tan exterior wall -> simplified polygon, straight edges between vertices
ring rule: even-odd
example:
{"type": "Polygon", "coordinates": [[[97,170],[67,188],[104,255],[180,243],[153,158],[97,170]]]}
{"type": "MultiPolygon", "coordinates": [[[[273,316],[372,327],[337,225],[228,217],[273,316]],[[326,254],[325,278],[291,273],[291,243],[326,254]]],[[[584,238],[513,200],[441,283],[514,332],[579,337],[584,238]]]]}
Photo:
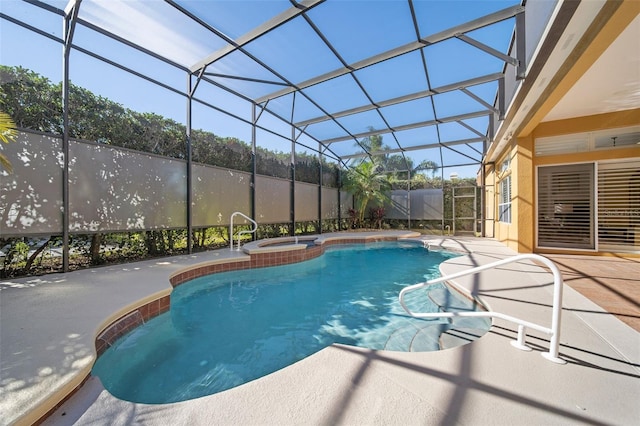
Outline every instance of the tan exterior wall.
{"type": "Polygon", "coordinates": [[[515,181],[511,184],[516,188],[515,199],[516,213],[515,217],[518,228],[518,242],[516,250],[521,253],[528,253],[532,252],[534,247],[535,201],[535,191],[533,159],[534,147],[534,141],[531,136],[526,138],[518,138],[517,157],[516,155],[517,172],[515,181]]]}
{"type": "Polygon", "coordinates": [[[517,199],[518,201],[517,180],[518,169],[517,160],[517,147],[514,142],[509,144],[497,161],[495,167],[494,177],[495,181],[495,197],[493,218],[495,218],[495,238],[516,251],[518,247],[518,226],[517,222],[518,212],[517,199]],[[508,175],[512,175],[511,192],[512,197],[511,212],[512,223],[507,223],[499,221],[499,211],[498,209],[501,197],[501,189],[500,184],[508,175]],[[506,171],[502,171],[502,164],[509,159],[511,162],[510,169],[506,171]]]}
{"type": "Polygon", "coordinates": [[[640,109],[626,111],[543,123],[539,124],[529,136],[517,138],[502,152],[496,165],[497,173],[491,167],[487,168],[485,183],[495,187],[494,195],[487,192],[486,217],[495,219],[494,225],[487,219],[486,228],[490,229],[495,225],[495,238],[521,253],[535,252],[535,216],[536,210],[535,199],[536,191],[535,170],[537,166],[598,161],[640,157],[640,146],[588,152],[535,157],[534,144],[536,138],[588,132],[632,126],[640,124],[640,109]],[[501,176],[499,172],[501,164],[509,155],[512,159],[511,163],[512,185],[512,224],[498,223],[499,184],[501,176]]]}
{"type": "Polygon", "coordinates": [[[632,126],[640,124],[640,108],[617,112],[595,115],[541,123],[534,129],[532,133],[535,138],[564,135],[585,132],[632,126]]]}
{"type": "Polygon", "coordinates": [[[535,193],[533,159],[533,137],[519,138],[511,144],[507,148],[496,164],[497,173],[492,171],[488,176],[487,183],[495,181],[495,193],[493,198],[490,202],[487,195],[487,209],[492,209],[492,215],[495,219],[495,238],[504,243],[517,252],[525,253],[533,251],[534,243],[534,215],[535,211],[534,200],[535,193]],[[509,174],[511,175],[511,223],[498,222],[498,205],[500,198],[500,181],[509,174]],[[507,158],[511,158],[510,170],[503,173],[499,172],[501,165],[507,158]]]}

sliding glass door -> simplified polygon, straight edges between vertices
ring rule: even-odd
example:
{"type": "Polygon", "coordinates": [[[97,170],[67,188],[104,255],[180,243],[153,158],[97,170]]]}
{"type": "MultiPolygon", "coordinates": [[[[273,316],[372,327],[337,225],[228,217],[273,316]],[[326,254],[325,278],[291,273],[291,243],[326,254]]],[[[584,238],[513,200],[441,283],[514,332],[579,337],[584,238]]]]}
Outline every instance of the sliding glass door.
{"type": "Polygon", "coordinates": [[[598,248],[610,251],[635,251],[640,250],[640,160],[629,160],[621,162],[598,164],[598,248]]]}
{"type": "Polygon", "coordinates": [[[538,247],[586,249],[595,249],[594,167],[593,163],[552,166],[538,168],[538,190],[537,243],[538,247]]]}
{"type": "Polygon", "coordinates": [[[577,164],[539,167],[537,189],[537,248],[562,248],[620,252],[640,252],[640,159],[633,159],[577,164]]]}

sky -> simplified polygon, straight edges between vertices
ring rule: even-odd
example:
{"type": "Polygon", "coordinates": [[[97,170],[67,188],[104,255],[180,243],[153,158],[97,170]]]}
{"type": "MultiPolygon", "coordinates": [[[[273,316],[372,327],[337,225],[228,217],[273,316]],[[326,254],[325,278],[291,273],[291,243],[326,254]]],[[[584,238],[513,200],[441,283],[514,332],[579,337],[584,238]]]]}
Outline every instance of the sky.
{"type": "MultiPolygon", "coordinates": [[[[246,52],[263,61],[266,67],[256,65],[245,53],[233,52],[206,69],[219,75],[214,80],[251,97],[258,97],[283,89],[285,80],[297,84],[320,74],[342,68],[342,64],[304,19],[293,19],[264,37],[246,44],[246,52]],[[233,73],[268,84],[222,77],[233,73]]],[[[103,27],[122,37],[188,67],[224,47],[226,42],[202,27],[196,26],[166,3],[156,1],[134,2],[126,0],[94,1],[86,0],[81,3],[80,18],[103,27]]],[[[408,2],[397,0],[329,0],[306,13],[346,63],[351,64],[414,41],[416,37],[408,2]]],[[[368,104],[367,95],[376,102],[428,89],[420,55],[415,51],[375,66],[356,70],[355,77],[345,75],[303,90],[324,110],[332,113],[368,104]]],[[[136,111],[153,112],[184,123],[187,109],[186,98],[80,52],[72,51],[70,77],[72,82],[136,111]]],[[[61,44],[0,18],[0,64],[29,68],[57,83],[62,78],[62,49],[61,44]]],[[[231,39],[241,38],[255,27],[290,7],[289,0],[237,1],[177,1],[182,6],[196,14],[231,39]]],[[[425,54],[431,87],[435,88],[477,76],[501,71],[503,62],[456,38],[427,47],[425,54]]],[[[74,43],[184,92],[187,84],[187,73],[82,26],[77,26],[74,43]]],[[[513,1],[417,1],[412,2],[422,38],[518,3],[513,1]]],[[[252,126],[194,102],[193,127],[250,142],[252,126]]],[[[353,134],[386,127],[379,113],[371,111],[338,119],[339,125],[330,121],[310,125],[305,129],[319,139],[329,139],[343,134],[342,126],[353,134]]],[[[30,24],[58,38],[62,38],[62,18],[18,0],[1,0],[0,7],[2,13],[30,24]]],[[[430,100],[423,98],[411,102],[382,108],[382,116],[393,127],[434,118],[430,100]]],[[[195,95],[245,120],[251,121],[252,104],[209,84],[200,84],[195,95]]],[[[323,111],[303,97],[289,94],[270,101],[268,107],[285,117],[300,121],[322,116],[323,111]]],[[[439,118],[480,110],[482,106],[464,93],[458,91],[436,95],[433,99],[439,118]]],[[[259,130],[257,144],[266,148],[287,152],[290,148],[291,128],[268,114],[263,114],[258,123],[279,133],[280,137],[259,130]]],[[[514,26],[513,18],[470,33],[475,39],[502,51],[506,50],[514,26]]],[[[435,126],[396,132],[397,141],[409,149],[419,144],[438,142],[435,126]]],[[[471,162],[464,156],[445,149],[442,159],[438,148],[425,151],[406,151],[415,164],[425,159],[447,164],[471,162]]],[[[446,141],[476,137],[472,132],[456,123],[438,125],[441,139],[446,141]]],[[[498,85],[494,82],[469,88],[474,94],[492,103],[498,85]]],[[[334,142],[331,147],[339,156],[355,151],[355,141],[334,142]]],[[[453,171],[462,177],[475,177],[477,166],[448,168],[444,172],[445,179],[453,171]]],[[[482,117],[465,120],[466,125],[485,131],[489,119],[482,117]]],[[[398,147],[393,134],[383,134],[383,142],[393,148],[398,147]]],[[[462,144],[453,148],[476,158],[480,155],[462,144]]],[[[303,135],[298,141],[314,148],[318,146],[314,140],[303,135]]],[[[66,1],[48,0],[49,4],[64,9],[66,1]]]]}

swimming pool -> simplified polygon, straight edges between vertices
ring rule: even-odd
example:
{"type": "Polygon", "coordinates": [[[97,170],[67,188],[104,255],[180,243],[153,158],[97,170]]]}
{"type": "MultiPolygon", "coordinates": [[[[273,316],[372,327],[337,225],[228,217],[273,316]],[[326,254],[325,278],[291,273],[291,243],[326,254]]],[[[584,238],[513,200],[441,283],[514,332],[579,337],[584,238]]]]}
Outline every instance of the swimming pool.
{"type": "MultiPolygon", "coordinates": [[[[455,255],[444,252],[430,252],[420,244],[409,242],[384,242],[328,248],[324,255],[309,261],[281,266],[220,273],[198,278],[173,290],[170,311],[147,322],[119,340],[96,361],[93,372],[113,395],[124,400],[147,403],[165,403],[186,400],[223,391],[274,372],[306,357],[333,343],[349,344],[374,349],[413,351],[440,350],[441,334],[451,329],[474,330],[477,337],[487,331],[490,325],[486,318],[456,318],[453,323],[446,320],[420,320],[408,317],[397,302],[398,293],[404,286],[438,277],[438,264],[455,255]]],[[[429,295],[417,291],[408,303],[413,309],[434,313],[441,306],[468,306],[463,297],[450,292],[443,286],[437,286],[429,295]]]]}

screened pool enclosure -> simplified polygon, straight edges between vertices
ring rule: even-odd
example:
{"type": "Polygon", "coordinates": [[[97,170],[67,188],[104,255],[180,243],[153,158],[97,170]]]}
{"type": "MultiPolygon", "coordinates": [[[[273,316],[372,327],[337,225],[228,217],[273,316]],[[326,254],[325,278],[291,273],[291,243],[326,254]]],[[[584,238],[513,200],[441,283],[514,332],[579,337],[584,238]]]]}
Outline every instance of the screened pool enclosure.
{"type": "Polygon", "coordinates": [[[16,141],[1,147],[15,170],[2,173],[2,238],[59,235],[66,270],[73,236],[116,232],[184,230],[188,252],[197,244],[197,230],[228,226],[231,213],[238,210],[277,230],[262,236],[299,232],[318,233],[349,228],[355,197],[343,184],[349,173],[359,173],[362,163],[373,163],[374,174],[386,176],[390,184],[383,212],[385,226],[482,234],[482,203],[486,188],[475,186],[481,163],[555,6],[551,1],[524,5],[521,1],[285,1],[163,1],[33,0],[2,2],[2,30],[14,34],[11,52],[3,53],[3,90],[6,106],[20,130],[16,141]],[[54,83],[59,82],[59,107],[30,122],[18,83],[27,68],[54,83]]]}

